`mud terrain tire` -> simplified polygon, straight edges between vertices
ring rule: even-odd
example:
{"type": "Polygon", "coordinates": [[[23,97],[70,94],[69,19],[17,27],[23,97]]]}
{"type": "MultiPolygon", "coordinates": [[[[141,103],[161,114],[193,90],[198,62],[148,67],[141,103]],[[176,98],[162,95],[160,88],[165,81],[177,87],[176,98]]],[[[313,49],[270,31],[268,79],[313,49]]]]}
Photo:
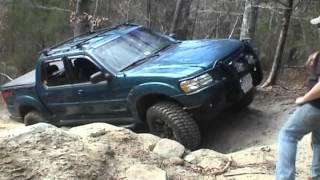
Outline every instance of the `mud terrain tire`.
{"type": "Polygon", "coordinates": [[[36,123],[46,122],[43,116],[39,112],[35,111],[30,111],[32,112],[27,113],[24,118],[24,124],[28,126],[29,125],[38,124],[36,123]]]}
{"type": "Polygon", "coordinates": [[[161,102],[152,106],[148,109],[146,114],[148,126],[150,131],[154,134],[159,136],[163,138],[167,138],[176,140],[181,143],[187,148],[192,150],[196,148],[200,145],[201,138],[199,128],[197,124],[189,114],[185,111],[178,105],[174,103],[168,102],[161,102]]]}

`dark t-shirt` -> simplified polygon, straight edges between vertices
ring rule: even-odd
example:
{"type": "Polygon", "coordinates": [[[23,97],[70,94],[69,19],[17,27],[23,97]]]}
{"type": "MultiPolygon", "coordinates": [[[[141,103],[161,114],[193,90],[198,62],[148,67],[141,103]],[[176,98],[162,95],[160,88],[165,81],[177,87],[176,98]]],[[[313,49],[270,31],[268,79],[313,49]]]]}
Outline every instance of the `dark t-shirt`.
{"type": "MultiPolygon", "coordinates": [[[[319,59],[320,61],[320,56],[318,55],[315,61],[315,63],[311,69],[310,68],[309,83],[309,89],[311,89],[313,87],[319,82],[320,78],[320,64],[319,59]]],[[[314,100],[309,103],[312,105],[320,109],[320,98],[315,100],[314,100]]]]}

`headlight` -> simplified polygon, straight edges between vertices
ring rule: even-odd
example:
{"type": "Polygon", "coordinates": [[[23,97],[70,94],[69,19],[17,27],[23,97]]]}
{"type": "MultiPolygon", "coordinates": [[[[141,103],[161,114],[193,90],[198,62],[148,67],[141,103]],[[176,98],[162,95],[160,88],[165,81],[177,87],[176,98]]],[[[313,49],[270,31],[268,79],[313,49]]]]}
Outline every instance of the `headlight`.
{"type": "Polygon", "coordinates": [[[204,74],[202,75],[197,77],[189,80],[182,81],[180,84],[181,89],[186,93],[190,93],[191,92],[196,91],[205,87],[209,86],[213,81],[212,77],[208,74],[204,74]]]}

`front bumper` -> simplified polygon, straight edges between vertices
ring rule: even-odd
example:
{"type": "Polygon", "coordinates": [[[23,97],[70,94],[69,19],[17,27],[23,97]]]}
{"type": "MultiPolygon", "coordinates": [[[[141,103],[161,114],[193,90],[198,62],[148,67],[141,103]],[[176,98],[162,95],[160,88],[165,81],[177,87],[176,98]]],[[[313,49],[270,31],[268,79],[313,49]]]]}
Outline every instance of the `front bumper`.
{"type": "Polygon", "coordinates": [[[221,70],[220,71],[221,76],[222,74],[221,80],[211,86],[196,93],[188,95],[184,94],[173,97],[182,104],[185,108],[188,111],[195,115],[197,119],[206,120],[210,120],[217,115],[223,110],[228,108],[237,103],[248,94],[253,92],[256,86],[261,82],[262,78],[262,73],[259,61],[251,65],[242,58],[234,58],[234,59],[223,61],[214,68],[221,70]],[[252,88],[248,91],[244,91],[242,87],[242,81],[244,77],[248,75],[249,73],[252,78],[252,88]],[[239,66],[239,63],[243,63],[243,67],[242,70],[237,69],[236,66],[239,66]]]}
{"type": "Polygon", "coordinates": [[[185,110],[196,116],[197,119],[202,119],[200,120],[212,118],[219,114],[220,112],[228,107],[238,101],[238,99],[233,102],[229,101],[228,97],[230,93],[230,92],[226,87],[228,86],[226,86],[228,82],[226,82],[222,81],[218,83],[203,90],[202,91],[195,94],[187,95],[181,95],[173,97],[177,100],[177,101],[183,105],[185,110]]]}

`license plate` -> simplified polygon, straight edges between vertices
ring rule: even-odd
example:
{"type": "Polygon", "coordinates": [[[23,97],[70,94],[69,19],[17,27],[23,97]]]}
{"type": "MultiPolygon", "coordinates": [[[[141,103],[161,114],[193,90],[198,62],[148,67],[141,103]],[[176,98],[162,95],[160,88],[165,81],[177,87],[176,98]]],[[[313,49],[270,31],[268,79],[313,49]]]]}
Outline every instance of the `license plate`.
{"type": "Polygon", "coordinates": [[[241,86],[241,90],[242,89],[244,93],[246,93],[252,89],[253,87],[252,81],[252,77],[251,74],[249,74],[245,75],[245,76],[241,78],[240,82],[241,86]]]}

